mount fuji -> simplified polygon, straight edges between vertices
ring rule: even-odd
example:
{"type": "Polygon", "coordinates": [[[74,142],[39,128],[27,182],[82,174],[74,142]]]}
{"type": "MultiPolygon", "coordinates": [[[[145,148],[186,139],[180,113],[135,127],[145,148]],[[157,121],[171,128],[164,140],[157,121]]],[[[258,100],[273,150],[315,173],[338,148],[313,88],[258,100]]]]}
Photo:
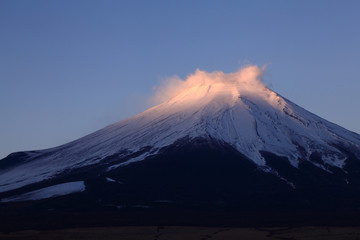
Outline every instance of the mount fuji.
{"type": "Polygon", "coordinates": [[[13,153],[0,161],[0,209],[29,208],[45,212],[49,209],[60,211],[70,208],[74,211],[105,211],[111,209],[122,216],[130,211],[147,211],[160,212],[164,209],[185,209],[193,211],[200,209],[226,209],[233,212],[300,210],[309,209],[317,211],[341,210],[358,211],[360,204],[360,136],[326,120],[304,109],[266,87],[261,80],[263,69],[253,66],[248,66],[235,73],[214,72],[210,73],[198,70],[184,81],[175,80],[161,89],[166,96],[162,103],[128,119],[113,124],[77,140],[51,149],[13,153]]]}

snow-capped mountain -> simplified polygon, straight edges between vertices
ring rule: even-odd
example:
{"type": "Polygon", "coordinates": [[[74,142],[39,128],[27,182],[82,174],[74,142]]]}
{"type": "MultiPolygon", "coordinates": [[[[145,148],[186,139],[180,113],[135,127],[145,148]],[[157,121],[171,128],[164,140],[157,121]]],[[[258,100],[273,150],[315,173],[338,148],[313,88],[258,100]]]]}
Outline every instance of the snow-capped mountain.
{"type": "Polygon", "coordinates": [[[0,162],[0,192],[12,190],[47,179],[71,170],[100,163],[109,157],[128,160],[115,164],[109,164],[107,171],[142,160],[150,156],[155,155],[165,147],[169,146],[181,139],[210,138],[220,142],[227,143],[265,171],[276,173],[266,162],[261,153],[266,151],[281,157],[286,157],[292,166],[298,167],[300,161],[311,161],[310,156],[315,153],[321,155],[321,162],[312,162],[318,167],[325,170],[332,166],[342,169],[346,163],[347,155],[342,148],[349,149],[359,158],[360,154],[360,136],[325,120],[307,111],[269,89],[259,81],[261,69],[254,67],[248,67],[236,73],[228,74],[217,72],[210,74],[198,71],[187,80],[188,86],[184,87],[173,97],[163,103],[129,119],[116,123],[75,141],[55,148],[39,151],[32,151],[12,154],[0,162]]]}
{"type": "Polygon", "coordinates": [[[261,81],[262,69],[254,66],[249,66],[237,72],[226,74],[221,72],[207,73],[199,70],[184,81],[172,83],[164,89],[170,94],[165,101],[133,117],[111,125],[77,140],[61,146],[45,150],[14,153],[0,161],[0,197],[2,202],[37,200],[76,193],[87,197],[97,206],[115,206],[120,209],[130,205],[147,207],[155,203],[232,205],[236,206],[250,204],[270,205],[285,204],[317,206],[330,196],[334,197],[333,202],[343,198],[355,208],[358,196],[356,192],[360,185],[360,136],[315,115],[300,107],[266,87],[261,81]],[[64,190],[62,186],[72,186],[70,190],[64,190]],[[335,197],[333,191],[343,194],[335,197]],[[310,196],[318,194],[321,198],[310,196]]]}

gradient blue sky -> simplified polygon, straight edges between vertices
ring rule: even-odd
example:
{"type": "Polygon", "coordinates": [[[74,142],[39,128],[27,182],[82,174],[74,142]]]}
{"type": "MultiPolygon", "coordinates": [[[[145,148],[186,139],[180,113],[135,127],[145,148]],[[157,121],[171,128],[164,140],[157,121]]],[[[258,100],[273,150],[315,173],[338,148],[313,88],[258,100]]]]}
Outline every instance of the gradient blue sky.
{"type": "Polygon", "coordinates": [[[13,151],[41,149],[63,144],[142,111],[149,107],[147,100],[152,93],[152,87],[168,76],[176,75],[183,77],[199,68],[208,71],[221,70],[225,72],[231,72],[248,63],[259,65],[269,64],[264,80],[272,89],[303,107],[350,130],[360,133],[360,25],[360,1],[216,1],[74,1],[70,0],[52,1],[11,1],[1,0],[0,8],[0,159],[13,151]]]}

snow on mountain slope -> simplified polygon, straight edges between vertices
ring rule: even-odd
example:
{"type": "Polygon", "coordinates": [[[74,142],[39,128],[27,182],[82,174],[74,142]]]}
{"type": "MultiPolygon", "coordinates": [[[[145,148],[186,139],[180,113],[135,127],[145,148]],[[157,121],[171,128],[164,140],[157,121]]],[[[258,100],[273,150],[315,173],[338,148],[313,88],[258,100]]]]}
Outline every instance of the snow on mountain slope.
{"type": "Polygon", "coordinates": [[[316,165],[324,169],[330,166],[343,167],[347,156],[337,146],[341,146],[352,150],[356,156],[360,157],[360,136],[325,120],[307,111],[269,89],[260,81],[263,70],[255,66],[249,66],[234,73],[213,72],[209,73],[198,70],[184,81],[178,82],[175,87],[170,85],[168,100],[144,112],[126,120],[116,123],[70,143],[54,148],[41,151],[27,152],[28,156],[26,162],[18,166],[0,169],[0,192],[11,190],[52,177],[66,170],[73,169],[101,162],[104,158],[117,154],[120,159],[148,147],[150,148],[140,155],[118,165],[110,166],[109,170],[137,161],[143,160],[148,156],[156,154],[161,148],[171,145],[177,140],[187,137],[192,138],[200,137],[211,138],[228,143],[263,169],[269,171],[268,167],[260,152],[265,151],[271,152],[279,156],[287,157],[291,164],[296,167],[300,160],[309,160],[311,153],[321,153],[323,162],[316,165]]]}
{"type": "Polygon", "coordinates": [[[85,191],[86,185],[85,187],[84,181],[79,181],[75,182],[71,182],[59,184],[40,189],[23,194],[16,196],[8,198],[1,199],[0,202],[13,202],[20,201],[37,200],[54,197],[66,195],[74,193],[79,192],[85,191]]]}

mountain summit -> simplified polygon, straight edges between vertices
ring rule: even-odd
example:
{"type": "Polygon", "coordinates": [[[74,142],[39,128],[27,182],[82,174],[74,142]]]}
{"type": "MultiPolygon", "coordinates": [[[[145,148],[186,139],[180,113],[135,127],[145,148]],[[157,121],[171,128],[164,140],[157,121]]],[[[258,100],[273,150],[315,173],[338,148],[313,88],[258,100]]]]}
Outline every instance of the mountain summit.
{"type": "Polygon", "coordinates": [[[198,70],[184,81],[175,79],[159,90],[156,98],[164,102],[131,118],[118,122],[77,140],[61,146],[45,150],[14,153],[0,161],[0,196],[3,202],[13,202],[46,199],[56,201],[56,196],[67,196],[82,195],[96,207],[111,206],[122,208],[128,206],[145,206],[151,208],[154,203],[163,203],[176,205],[227,206],[239,207],[244,206],[280,206],[285,203],[290,209],[295,206],[314,207],[337,204],[355,208],[359,207],[357,202],[360,179],[360,135],[329,122],[307,111],[271,90],[262,83],[263,69],[253,66],[248,66],[234,73],[213,72],[209,73],[198,70]],[[334,191],[341,192],[338,196],[334,191]]]}

